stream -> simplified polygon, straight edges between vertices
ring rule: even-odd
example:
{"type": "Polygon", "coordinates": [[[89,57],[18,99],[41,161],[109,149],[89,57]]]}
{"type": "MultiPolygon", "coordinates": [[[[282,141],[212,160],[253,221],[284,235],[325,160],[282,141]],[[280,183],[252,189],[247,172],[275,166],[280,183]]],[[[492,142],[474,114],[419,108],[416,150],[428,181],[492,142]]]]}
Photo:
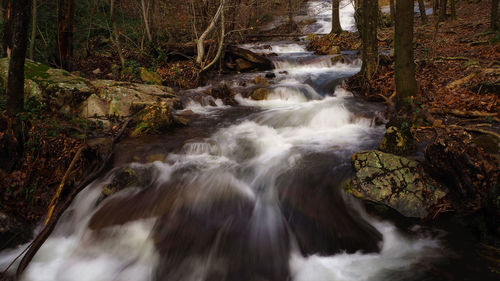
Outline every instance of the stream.
{"type": "MultiPolygon", "coordinates": [[[[390,223],[368,216],[361,204],[342,191],[341,183],[353,174],[349,157],[355,152],[376,148],[386,128],[378,121],[385,108],[378,104],[367,103],[341,88],[342,80],[360,71],[361,61],[355,58],[332,65],[331,56],[317,56],[307,51],[303,41],[272,41],[241,46],[256,52],[274,52],[275,78],[270,79],[269,94],[265,100],[256,101],[237,94],[238,106],[227,106],[216,100],[202,102],[187,99],[183,112],[193,117],[189,126],[166,135],[126,140],[118,146],[113,169],[104,177],[97,180],[80,193],[60,220],[55,230],[36,255],[22,278],[27,281],[58,280],[186,280],[265,280],[272,281],[287,280],[304,281],[421,280],[425,265],[442,259],[445,254],[438,235],[413,227],[410,235],[390,223]],[[102,200],[101,193],[103,186],[110,183],[124,166],[146,173],[146,180],[102,200]],[[149,154],[161,157],[152,162],[143,161],[149,154]]],[[[308,2],[308,16],[318,20],[306,29],[310,32],[329,33],[331,7],[327,0],[308,2]]],[[[224,81],[238,93],[250,84],[253,78],[269,73],[250,73],[224,77],[224,81]]],[[[342,3],[341,19],[344,29],[354,29],[353,6],[342,3]]],[[[1,267],[19,253],[19,249],[0,253],[1,267]]],[[[202,92],[205,88],[189,90],[186,94],[202,92]]]]}

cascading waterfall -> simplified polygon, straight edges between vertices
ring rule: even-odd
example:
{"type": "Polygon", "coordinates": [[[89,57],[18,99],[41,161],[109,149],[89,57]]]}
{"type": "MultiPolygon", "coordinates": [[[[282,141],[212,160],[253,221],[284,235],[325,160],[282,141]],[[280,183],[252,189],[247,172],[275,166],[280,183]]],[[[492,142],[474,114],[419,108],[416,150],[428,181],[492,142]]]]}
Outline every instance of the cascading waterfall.
{"type": "MultiPolygon", "coordinates": [[[[39,251],[25,272],[24,281],[55,280],[297,280],[357,280],[418,280],[418,276],[408,269],[425,259],[439,258],[439,242],[427,237],[406,238],[390,223],[379,221],[366,215],[357,202],[341,191],[340,184],[351,174],[350,155],[354,152],[375,147],[384,131],[384,126],[374,122],[377,113],[383,110],[380,105],[370,104],[357,99],[343,89],[332,86],[342,79],[359,71],[359,61],[332,65],[329,57],[317,57],[306,51],[301,43],[269,42],[271,50],[277,53],[274,84],[269,87],[270,93],[266,100],[257,101],[238,95],[237,100],[242,106],[256,108],[252,114],[238,118],[209,136],[188,140],[177,150],[168,154],[164,160],[147,164],[131,163],[128,168],[145,171],[148,179],[102,200],[101,189],[119,174],[119,166],[81,192],[60,220],[56,229],[39,251]]],[[[219,102],[206,100],[204,104],[191,102],[188,106],[193,112],[207,115],[211,118],[224,118],[214,112],[228,109],[219,102]]],[[[310,1],[310,12],[319,17],[316,32],[322,33],[327,27],[328,1],[310,1]]],[[[345,5],[342,24],[352,28],[352,9],[345,5]]],[[[4,264],[21,249],[0,254],[0,267],[4,264]]],[[[257,44],[245,47],[263,51],[257,44]]]]}

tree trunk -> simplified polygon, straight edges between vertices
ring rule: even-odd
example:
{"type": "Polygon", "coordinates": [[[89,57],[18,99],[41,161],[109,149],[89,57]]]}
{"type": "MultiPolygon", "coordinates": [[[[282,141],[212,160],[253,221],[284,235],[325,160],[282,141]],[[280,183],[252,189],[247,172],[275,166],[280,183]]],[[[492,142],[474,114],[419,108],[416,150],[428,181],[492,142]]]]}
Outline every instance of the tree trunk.
{"type": "Polygon", "coordinates": [[[2,48],[2,53],[6,56],[10,56],[10,51],[12,47],[12,20],[11,22],[12,14],[12,1],[10,0],[2,0],[3,13],[4,25],[3,29],[2,48]]]}
{"type": "Polygon", "coordinates": [[[290,33],[294,31],[294,27],[293,12],[293,2],[292,0],[288,0],[288,19],[289,29],[290,33]]]}
{"type": "Polygon", "coordinates": [[[375,73],[377,69],[378,61],[378,43],[377,39],[378,7],[378,1],[366,0],[362,0],[361,7],[361,21],[362,48],[363,50],[361,74],[367,81],[370,80],[375,73]]]}
{"type": "Polygon", "coordinates": [[[220,37],[218,49],[216,55],[212,61],[207,65],[202,67],[202,71],[209,69],[212,66],[218,61],[221,55],[223,48],[224,44],[225,30],[225,18],[224,14],[225,0],[221,0],[221,9],[220,22],[221,28],[220,33],[220,37]]]}
{"type": "Polygon", "coordinates": [[[334,34],[338,34],[342,33],[342,28],[340,24],[340,0],[333,0],[332,3],[332,28],[331,33],[334,34]]]}
{"type": "Polygon", "coordinates": [[[417,86],[415,76],[415,66],[413,56],[413,0],[398,0],[396,3],[396,12],[395,35],[394,41],[395,51],[395,75],[396,81],[397,103],[396,103],[398,110],[404,108],[408,103],[408,99],[416,94],[417,86]]]}
{"type": "Polygon", "coordinates": [[[491,13],[491,29],[497,31],[499,31],[500,29],[500,25],[499,14],[498,9],[499,11],[499,6],[500,0],[492,0],[491,13]]]}
{"type": "Polygon", "coordinates": [[[17,0],[12,2],[11,24],[12,32],[12,50],[9,62],[7,90],[7,111],[9,115],[14,116],[18,113],[22,112],[24,108],[24,67],[27,48],[28,30],[31,5],[31,0],[17,0]]]}
{"type": "Polygon", "coordinates": [[[395,18],[395,4],[394,0],[391,0],[389,1],[390,5],[390,12],[391,20],[394,24],[395,18]]]}
{"type": "Polygon", "coordinates": [[[440,6],[439,17],[439,21],[441,22],[446,20],[447,1],[448,0],[440,0],[440,6]]]}
{"type": "Polygon", "coordinates": [[[433,15],[437,15],[437,13],[439,9],[439,0],[433,0],[432,5],[433,3],[433,15]]]}
{"type": "Polygon", "coordinates": [[[110,36],[111,41],[114,44],[118,54],[120,60],[122,71],[125,67],[125,61],[121,47],[120,41],[120,37],[118,31],[115,17],[114,8],[114,0],[110,0],[110,16],[112,24],[112,30],[110,36]]]}
{"type": "Polygon", "coordinates": [[[425,4],[424,0],[418,0],[418,3],[420,15],[423,24],[427,23],[427,18],[425,4]]]}
{"type": "Polygon", "coordinates": [[[198,40],[197,45],[197,57],[196,61],[198,65],[202,66],[204,60],[205,54],[204,42],[206,39],[215,28],[218,21],[221,16],[222,10],[224,7],[224,1],[221,1],[221,3],[214,17],[207,28],[203,33],[198,40]]]}
{"type": "Polygon", "coordinates": [[[152,35],[150,30],[149,23],[148,10],[145,4],[145,0],[141,0],[142,14],[146,32],[148,39],[149,43],[152,43],[152,35]]]}
{"type": "Polygon", "coordinates": [[[74,0],[59,0],[58,5],[58,25],[57,48],[57,58],[60,65],[63,69],[71,70],[71,62],[73,51],[73,40],[74,18],[74,0]]]}
{"type": "Polygon", "coordinates": [[[456,1],[458,0],[449,0],[450,2],[451,18],[453,20],[457,19],[456,18],[456,1]]]}
{"type": "Polygon", "coordinates": [[[32,61],[34,58],[34,50],[36,37],[37,17],[37,0],[33,0],[32,7],[32,24],[30,41],[29,50],[29,57],[32,61]]]}

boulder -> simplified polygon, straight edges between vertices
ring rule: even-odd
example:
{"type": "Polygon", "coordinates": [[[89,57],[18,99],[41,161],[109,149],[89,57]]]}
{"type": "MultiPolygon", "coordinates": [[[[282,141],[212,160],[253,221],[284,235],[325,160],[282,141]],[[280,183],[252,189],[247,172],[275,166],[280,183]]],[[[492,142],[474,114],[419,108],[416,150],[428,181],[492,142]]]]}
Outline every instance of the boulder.
{"type": "Polygon", "coordinates": [[[228,68],[233,70],[242,71],[260,70],[264,71],[273,69],[273,63],[266,56],[259,54],[255,53],[251,51],[234,46],[228,46],[225,58],[226,59],[225,64],[228,68]]]}
{"type": "Polygon", "coordinates": [[[172,127],[177,123],[176,119],[172,113],[172,106],[165,102],[161,102],[161,103],[148,106],[136,114],[133,119],[134,128],[131,133],[131,137],[136,137],[141,135],[161,132],[172,127]]]}
{"type": "Polygon", "coordinates": [[[110,196],[115,194],[125,189],[134,187],[139,188],[144,187],[150,183],[152,176],[152,170],[142,167],[123,167],[125,168],[120,168],[114,172],[114,176],[112,180],[109,184],[104,185],[102,189],[101,194],[96,204],[99,204],[105,199],[110,196]]]}
{"type": "Polygon", "coordinates": [[[254,100],[258,100],[258,101],[262,100],[266,100],[268,97],[270,93],[270,90],[266,88],[257,88],[259,89],[255,89],[251,94],[251,98],[254,100]]]}
{"type": "MultiPolygon", "coordinates": [[[[226,84],[224,83],[223,83],[215,87],[213,87],[206,91],[205,94],[210,96],[214,98],[214,99],[218,99],[222,100],[224,104],[229,105],[236,105],[237,103],[235,99],[234,98],[236,94],[233,89],[226,84]]],[[[198,102],[203,105],[203,101],[198,102]]],[[[199,98],[203,99],[202,97],[199,98]]],[[[214,104],[215,106],[215,101],[214,104]]]]}
{"type": "Polygon", "coordinates": [[[353,155],[351,160],[356,173],[351,182],[345,186],[348,192],[361,199],[385,205],[390,207],[407,217],[426,217],[429,213],[430,209],[440,201],[446,194],[446,189],[440,184],[430,178],[416,162],[403,157],[378,151],[365,151],[353,155]]]}
{"type": "Polygon", "coordinates": [[[269,82],[267,81],[266,77],[262,76],[257,76],[253,78],[253,83],[261,86],[265,87],[269,86],[269,82]]]}
{"type": "MultiPolygon", "coordinates": [[[[61,110],[68,113],[72,108],[77,108],[79,104],[94,92],[94,89],[87,79],[76,76],[67,71],[60,69],[55,69],[43,64],[27,59],[25,65],[25,97],[34,97],[41,102],[43,102],[53,110],[61,110]]],[[[7,84],[8,74],[8,68],[9,62],[7,57],[0,60],[0,92],[5,92],[5,88],[7,84]]]]}
{"type": "Polygon", "coordinates": [[[152,84],[161,85],[163,81],[162,80],[161,76],[157,73],[152,72],[143,67],[140,67],[139,70],[139,75],[142,81],[147,84],[152,84]]]}
{"type": "Polygon", "coordinates": [[[119,82],[111,80],[96,80],[90,82],[96,89],[95,95],[91,95],[80,107],[80,114],[85,117],[95,117],[99,115],[105,116],[126,117],[135,113],[148,106],[163,102],[171,107],[177,108],[180,104],[180,100],[173,92],[172,88],[156,85],[149,85],[123,82],[119,82]]]}

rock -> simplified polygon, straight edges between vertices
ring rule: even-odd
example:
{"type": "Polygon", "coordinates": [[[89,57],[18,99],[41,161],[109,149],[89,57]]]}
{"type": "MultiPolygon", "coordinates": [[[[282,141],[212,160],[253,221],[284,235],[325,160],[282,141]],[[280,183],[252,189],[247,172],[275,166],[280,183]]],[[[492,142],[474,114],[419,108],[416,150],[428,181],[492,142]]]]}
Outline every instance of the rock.
{"type": "Polygon", "coordinates": [[[95,75],[97,75],[101,73],[101,69],[99,68],[96,69],[91,72],[95,75]]]}
{"type": "Polygon", "coordinates": [[[134,116],[133,120],[134,128],[130,134],[133,138],[141,135],[161,132],[172,127],[172,126],[176,124],[176,121],[172,113],[172,107],[165,102],[161,102],[160,104],[150,105],[143,109],[134,116]]]}
{"type": "MultiPolygon", "coordinates": [[[[205,92],[205,94],[210,96],[214,98],[214,99],[218,99],[222,100],[224,104],[229,105],[236,105],[237,103],[235,99],[234,98],[236,94],[227,84],[223,83],[213,88],[211,88],[205,92]]],[[[204,105],[204,101],[200,101],[198,103],[204,105]]],[[[202,98],[203,100],[203,97],[199,97],[202,98]]],[[[214,104],[212,105],[215,105],[215,101],[214,104]]]]}
{"type": "Polygon", "coordinates": [[[254,100],[258,100],[258,101],[262,100],[266,100],[270,93],[270,90],[266,88],[259,88],[255,90],[251,93],[251,98],[254,100]]]}
{"type": "Polygon", "coordinates": [[[411,132],[410,127],[411,125],[406,121],[402,119],[392,119],[386,125],[387,128],[384,137],[383,137],[379,146],[379,150],[389,153],[401,156],[405,156],[413,154],[416,150],[416,145],[415,140],[411,132]]]}
{"type": "Polygon", "coordinates": [[[180,101],[171,88],[157,85],[149,85],[114,81],[110,80],[95,80],[90,83],[97,89],[96,94],[92,96],[80,106],[79,110],[81,115],[85,117],[92,117],[93,115],[86,112],[91,108],[90,113],[103,114],[103,116],[108,116],[112,115],[121,118],[130,116],[148,106],[164,102],[172,108],[176,108],[180,106],[180,101]]]}
{"type": "Polygon", "coordinates": [[[149,163],[155,162],[158,161],[162,162],[166,159],[166,155],[164,154],[158,153],[160,154],[152,154],[147,156],[146,158],[146,162],[149,163]]]}
{"type": "Polygon", "coordinates": [[[451,192],[463,201],[473,201],[484,196],[490,191],[495,189],[500,171],[500,162],[498,158],[498,148],[496,153],[490,154],[473,142],[478,143],[486,148],[493,148],[492,142],[484,142],[483,138],[477,139],[473,139],[469,133],[463,131],[460,133],[449,133],[438,136],[435,141],[426,148],[425,154],[425,158],[428,164],[428,169],[429,173],[448,186],[451,192]]]}
{"type": "Polygon", "coordinates": [[[30,240],[32,235],[32,228],[20,222],[13,217],[6,214],[7,213],[0,212],[0,251],[9,248],[14,247],[18,245],[26,242],[30,240]]]}
{"type": "MultiPolygon", "coordinates": [[[[60,69],[55,69],[43,64],[27,59],[25,65],[25,97],[34,97],[39,101],[44,103],[51,109],[57,111],[66,108],[75,108],[89,96],[94,92],[94,89],[87,79],[73,75],[67,71],[60,69]]],[[[8,67],[9,62],[7,57],[0,60],[0,91],[4,93],[7,82],[8,67]]]]}
{"type": "Polygon", "coordinates": [[[246,71],[252,69],[253,66],[249,61],[239,58],[235,60],[236,64],[236,69],[239,71],[246,71]]]}
{"type": "Polygon", "coordinates": [[[338,63],[339,62],[344,62],[344,57],[341,55],[335,55],[337,56],[333,56],[331,59],[331,63],[334,64],[338,63]]]}
{"type": "Polygon", "coordinates": [[[97,201],[97,205],[110,196],[115,194],[125,189],[133,187],[139,188],[143,188],[151,183],[152,174],[152,170],[142,167],[127,167],[125,168],[120,168],[114,172],[114,176],[112,181],[108,184],[104,185],[101,192],[101,195],[97,201]]]}
{"type": "Polygon", "coordinates": [[[350,184],[346,185],[345,189],[356,197],[365,200],[374,202],[388,206],[394,209],[406,217],[417,217],[422,218],[427,216],[431,208],[439,202],[446,194],[446,189],[440,184],[430,178],[416,162],[403,157],[377,151],[367,151],[354,154],[351,160],[356,173],[350,184]]]}
{"type": "Polygon", "coordinates": [[[267,72],[265,76],[265,77],[269,79],[273,79],[276,78],[276,74],[273,72],[267,72]]]}
{"type": "Polygon", "coordinates": [[[238,71],[242,71],[259,70],[263,71],[270,70],[274,68],[273,63],[266,56],[255,53],[251,51],[234,46],[228,46],[225,56],[225,64],[228,68],[237,70],[238,71]]]}
{"type": "Polygon", "coordinates": [[[163,82],[161,76],[157,73],[152,72],[143,67],[140,67],[139,70],[139,74],[141,79],[144,83],[151,84],[161,85],[163,82]]]}
{"type": "Polygon", "coordinates": [[[121,77],[121,71],[120,66],[116,64],[112,64],[111,68],[112,78],[115,80],[119,80],[121,77]]]}
{"type": "Polygon", "coordinates": [[[261,76],[257,76],[253,78],[253,83],[258,85],[266,87],[269,86],[269,83],[265,77],[261,76]]]}

